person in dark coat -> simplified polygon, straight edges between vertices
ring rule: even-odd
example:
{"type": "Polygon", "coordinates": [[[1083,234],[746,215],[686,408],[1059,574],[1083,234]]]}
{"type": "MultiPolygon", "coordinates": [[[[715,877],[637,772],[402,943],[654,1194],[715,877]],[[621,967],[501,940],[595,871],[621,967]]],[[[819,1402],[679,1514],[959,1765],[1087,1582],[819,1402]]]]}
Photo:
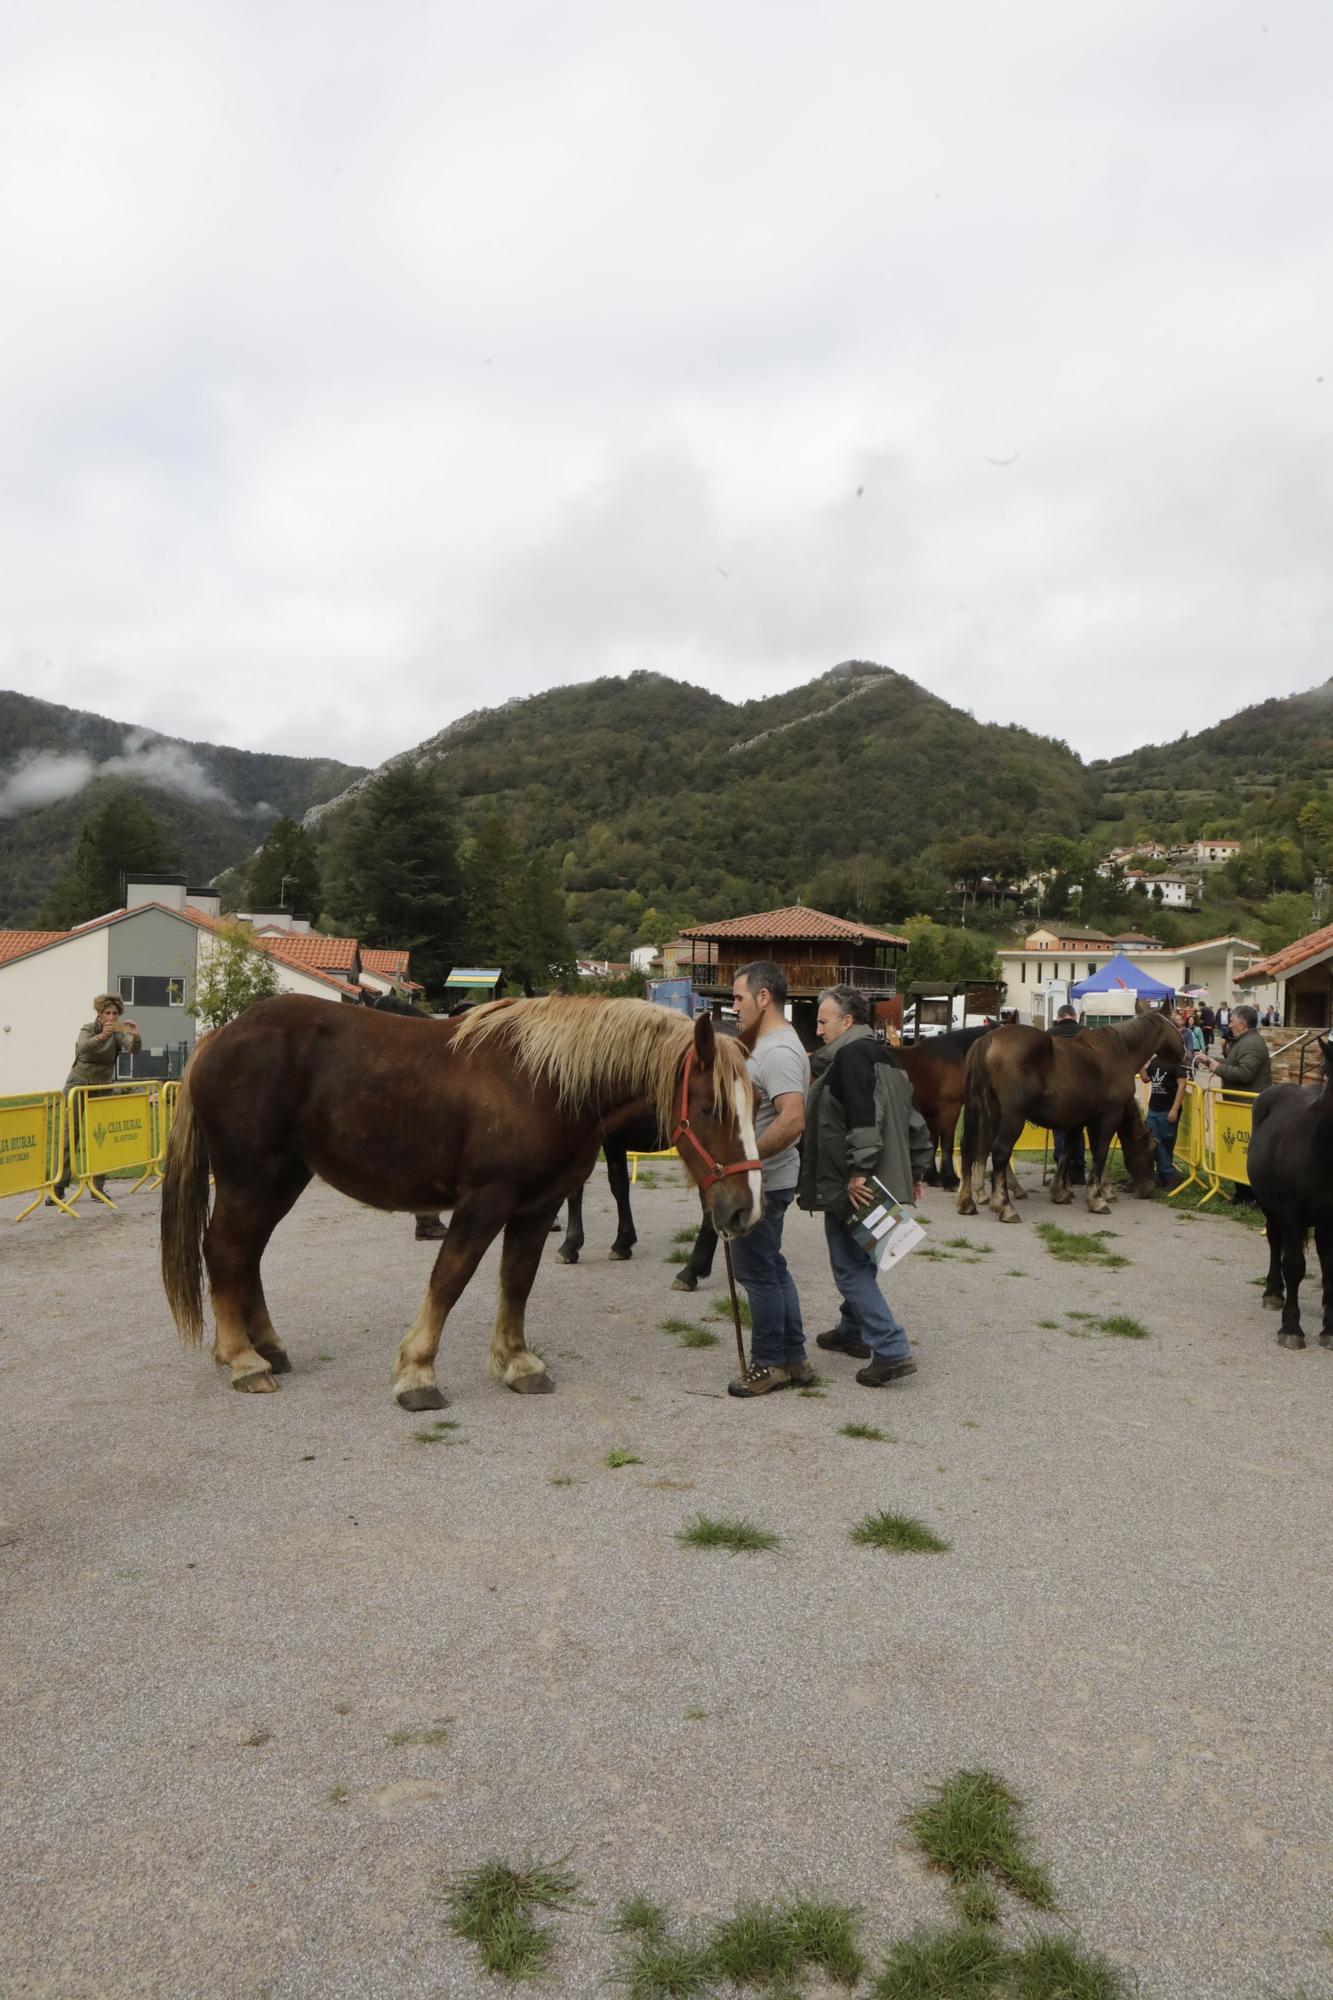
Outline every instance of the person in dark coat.
{"type": "MultiPolygon", "coordinates": [[[[1086,1159],[1084,1131],[1080,1128],[1073,1131],[1058,1131],[1054,1133],[1053,1149],[1057,1171],[1067,1149],[1070,1156],[1070,1167],[1067,1179],[1068,1186],[1086,1185],[1086,1159]]],[[[1056,1019],[1049,1032],[1054,1036],[1064,1038],[1075,1036],[1083,1032],[1074,1007],[1066,1003],[1058,1009],[1056,1019]]]]}

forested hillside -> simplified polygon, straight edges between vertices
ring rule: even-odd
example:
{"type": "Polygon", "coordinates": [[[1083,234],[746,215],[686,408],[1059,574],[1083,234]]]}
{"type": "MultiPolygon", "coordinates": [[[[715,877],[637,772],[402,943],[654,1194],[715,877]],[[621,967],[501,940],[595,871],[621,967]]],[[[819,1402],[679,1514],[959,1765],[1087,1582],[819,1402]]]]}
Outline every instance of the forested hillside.
{"type": "MultiPolygon", "coordinates": [[[[639,674],[563,688],[466,719],[407,754],[412,760],[439,764],[466,833],[495,811],[511,822],[522,845],[548,853],[581,945],[620,953],[640,931],[671,930],[675,923],[803,899],[835,909],[845,900],[848,868],[858,875],[860,913],[871,920],[903,915],[947,897],[953,847],[962,836],[1076,837],[1090,822],[1095,804],[1084,767],[1067,746],[1014,727],[981,724],[892,670],[853,662],[789,693],[741,704],[655,674],[639,674]]],[[[329,830],[344,806],[310,816],[329,830]]]]}
{"type": "Polygon", "coordinates": [[[74,857],[80,833],[89,816],[123,796],[147,805],[162,832],[162,861],[201,881],[249,855],[281,814],[300,816],[311,804],[340,790],[361,773],[335,760],[263,754],[162,736],[143,728],[11,692],[0,692],[0,928],[34,923],[74,857]]]}

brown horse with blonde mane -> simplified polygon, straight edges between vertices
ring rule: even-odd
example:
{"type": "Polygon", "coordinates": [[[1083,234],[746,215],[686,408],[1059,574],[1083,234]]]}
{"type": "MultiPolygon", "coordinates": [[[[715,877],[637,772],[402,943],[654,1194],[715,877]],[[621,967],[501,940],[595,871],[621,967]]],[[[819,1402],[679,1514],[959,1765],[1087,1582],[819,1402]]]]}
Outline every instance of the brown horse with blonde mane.
{"type": "Polygon", "coordinates": [[[545,1363],[525,1345],[525,1307],[556,1210],[590,1172],[603,1138],[649,1109],[671,1134],[723,1237],[741,1234],[759,1220],[762,1198],[744,1050],[670,1010],[638,1000],[560,997],[491,1003],[447,1025],[287,995],[259,1003],[199,1045],[183,1080],[166,1160],[162,1205],[162,1275],[172,1313],[187,1345],[203,1340],[202,1269],[206,1265],[216,1321],[215,1360],[230,1367],[234,1389],[270,1392],[292,1365],[267,1313],[259,1265],[272,1231],[316,1175],[355,1200],[393,1212],[454,1211],[421,1307],[397,1352],[392,1389],[405,1410],[445,1407],[433,1366],[445,1320],[495,1237],[503,1232],[499,1304],[490,1350],[491,1372],[520,1393],[551,1390],[545,1363]],[[216,1189],[209,1215],[209,1170],[216,1189]]]}
{"type": "MultiPolygon", "coordinates": [[[[1086,1191],[1088,1210],[1098,1214],[1110,1213],[1104,1172],[1112,1139],[1119,1137],[1125,1163],[1140,1199],[1151,1195],[1154,1183],[1152,1146],[1134,1095],[1135,1075],[1159,1050],[1176,1062],[1186,1059],[1182,1036],[1168,1016],[1148,1011],[1122,1026],[1108,1026],[1062,1039],[1021,1023],[998,1028],[974,1046],[967,1057],[961,1182],[957,1211],[974,1215],[988,1160],[992,1166],[989,1204],[1003,1223],[1020,1220],[1009,1199],[1007,1179],[1013,1149],[1027,1121],[1059,1131],[1087,1129],[1092,1155],[1086,1191]]],[[[1058,1204],[1071,1201],[1066,1178],[1070,1155],[1066,1149],[1052,1184],[1051,1199],[1058,1204]]]]}

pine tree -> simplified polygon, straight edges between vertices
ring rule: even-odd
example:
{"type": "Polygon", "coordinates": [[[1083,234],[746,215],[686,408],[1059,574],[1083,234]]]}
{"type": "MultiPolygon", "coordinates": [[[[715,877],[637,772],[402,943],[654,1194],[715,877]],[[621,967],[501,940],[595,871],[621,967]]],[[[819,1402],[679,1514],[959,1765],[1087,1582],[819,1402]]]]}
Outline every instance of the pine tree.
{"type": "Polygon", "coordinates": [[[39,921],[45,927],[68,928],[118,908],[123,900],[125,874],[166,867],[161,825],[140,798],[131,789],[118,787],[84,819],[73,858],[53,888],[39,921]]]}
{"type": "Polygon", "coordinates": [[[528,862],[516,901],[520,923],[522,971],[514,973],[527,985],[543,990],[555,986],[570,990],[577,984],[577,954],[562,896],[546,853],[538,850],[528,862]]]}
{"type": "Polygon", "coordinates": [[[314,844],[302,827],[288,816],[277,819],[248,868],[248,892],[250,904],[257,909],[286,908],[303,917],[314,918],[321,909],[320,875],[314,844]]]}
{"type": "Polygon", "coordinates": [[[427,987],[438,985],[456,956],[461,920],[461,884],[452,807],[435,770],[406,763],[393,767],[363,791],[349,814],[328,863],[327,906],[330,918],[370,946],[404,946],[412,952],[412,975],[427,987]]]}
{"type": "Polygon", "coordinates": [[[520,977],[514,962],[521,954],[521,928],[517,908],[520,871],[518,850],[505,820],[496,813],[483,816],[465,864],[465,948],[470,964],[501,968],[511,979],[520,977]]]}

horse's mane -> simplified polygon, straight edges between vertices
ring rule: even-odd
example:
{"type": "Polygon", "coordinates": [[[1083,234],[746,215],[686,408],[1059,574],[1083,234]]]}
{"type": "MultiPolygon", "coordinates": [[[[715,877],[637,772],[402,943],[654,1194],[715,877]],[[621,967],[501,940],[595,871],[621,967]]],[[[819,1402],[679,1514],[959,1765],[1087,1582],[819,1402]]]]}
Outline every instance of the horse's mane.
{"type": "Polygon", "coordinates": [[[1147,1053],[1156,1033],[1155,1025],[1164,1022],[1179,1036],[1179,1031],[1170,1017],[1162,1014],[1159,1010],[1153,1009],[1135,1017],[1123,1025],[1110,1026],[1097,1032],[1116,1034],[1128,1053],[1137,1060],[1147,1053]]]}
{"type": "MultiPolygon", "coordinates": [[[[564,1109],[577,1112],[648,1096],[664,1132],[673,1129],[679,1109],[679,1080],[682,1061],[693,1039],[689,1021],[673,1010],[638,999],[552,996],[522,1000],[492,1002],[475,1009],[459,1021],[452,1043],[456,1051],[471,1041],[504,1037],[513,1047],[520,1066],[530,1075],[550,1083],[564,1109]]],[[[735,1115],[734,1084],[740,1080],[750,1090],[744,1050],[736,1040],[717,1037],[714,1045],[713,1110],[720,1118],[735,1115]]]]}

